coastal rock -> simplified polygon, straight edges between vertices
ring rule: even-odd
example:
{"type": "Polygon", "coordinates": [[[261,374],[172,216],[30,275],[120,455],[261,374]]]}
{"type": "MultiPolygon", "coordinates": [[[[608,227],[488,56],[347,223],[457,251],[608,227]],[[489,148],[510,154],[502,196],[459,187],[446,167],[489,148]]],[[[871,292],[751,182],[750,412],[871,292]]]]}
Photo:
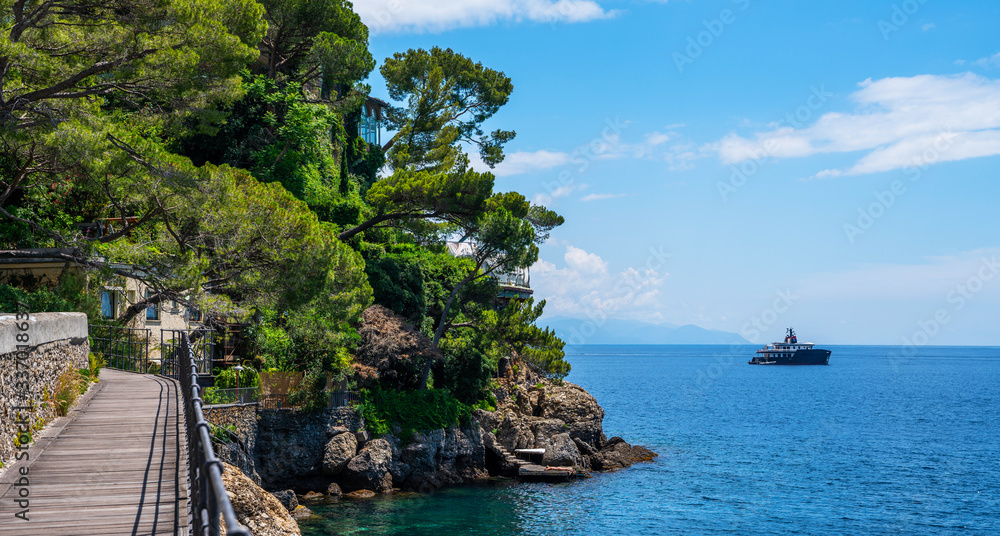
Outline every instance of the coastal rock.
{"type": "Polygon", "coordinates": [[[557,466],[574,467],[581,470],[585,469],[586,464],[583,459],[578,448],[568,433],[563,433],[551,437],[545,447],[545,452],[542,459],[542,465],[551,466],[557,466]]]}
{"type": "Polygon", "coordinates": [[[302,505],[298,505],[291,513],[292,519],[298,520],[310,517],[313,515],[312,511],[302,505]]]}
{"type": "Polygon", "coordinates": [[[343,496],[344,498],[356,500],[369,499],[375,497],[376,493],[370,490],[365,489],[361,489],[348,493],[343,496]]]}
{"type": "Polygon", "coordinates": [[[272,493],[282,504],[289,512],[293,511],[298,505],[298,500],[294,491],[289,489],[289,490],[276,491],[272,493]]]}
{"type": "Polygon", "coordinates": [[[546,446],[555,436],[567,433],[568,427],[564,421],[557,419],[529,418],[528,422],[534,438],[533,444],[531,448],[546,448],[546,446]]]}
{"type": "Polygon", "coordinates": [[[333,482],[328,485],[327,492],[328,496],[335,498],[343,495],[341,487],[337,483],[333,482]]]}
{"type": "Polygon", "coordinates": [[[589,456],[589,461],[592,469],[599,471],[609,471],[628,467],[639,461],[650,461],[658,455],[643,446],[632,446],[619,437],[614,437],[607,441],[603,448],[596,454],[589,456]]]}
{"type": "Polygon", "coordinates": [[[298,525],[278,498],[259,487],[249,478],[233,466],[223,463],[224,469],[222,479],[234,508],[238,521],[245,526],[256,536],[302,536],[298,525]]]}
{"type": "Polygon", "coordinates": [[[344,433],[348,433],[350,431],[346,426],[335,425],[331,423],[327,428],[327,436],[332,438],[333,437],[344,433]]]}
{"type": "MultiPolygon", "coordinates": [[[[499,388],[510,394],[509,399],[496,395],[500,407],[492,414],[479,416],[481,422],[490,423],[495,431],[496,447],[501,447],[513,454],[516,449],[535,448],[547,449],[542,461],[547,465],[576,467],[578,471],[608,471],[630,466],[635,462],[652,460],[656,454],[643,447],[631,446],[620,438],[607,439],[603,432],[604,411],[593,397],[584,389],[573,383],[550,381],[528,374],[521,377],[504,379],[499,388]]],[[[499,448],[491,448],[490,440],[484,436],[484,445],[490,453],[491,473],[510,475],[516,471],[499,448]]]]}
{"type": "Polygon", "coordinates": [[[405,489],[427,492],[444,485],[455,484],[488,476],[485,466],[485,450],[482,433],[477,422],[473,421],[465,426],[434,430],[415,434],[413,440],[404,447],[394,442],[394,458],[391,469],[393,481],[405,489]]]}
{"type": "Polygon", "coordinates": [[[490,412],[483,409],[477,409],[473,411],[473,417],[479,424],[482,429],[488,432],[492,432],[493,430],[497,429],[500,423],[496,412],[490,412]]]}
{"type": "Polygon", "coordinates": [[[355,435],[350,433],[340,433],[329,440],[324,449],[323,466],[323,473],[331,476],[335,476],[340,474],[350,461],[357,453],[357,441],[355,435]]]}
{"type": "Polygon", "coordinates": [[[363,448],[371,438],[370,433],[366,430],[360,430],[354,433],[354,434],[358,448],[363,448]]]}
{"type": "Polygon", "coordinates": [[[310,491],[301,497],[302,502],[314,503],[322,501],[325,498],[323,494],[315,491],[310,491]]]}
{"type": "Polygon", "coordinates": [[[495,423],[497,439],[509,451],[526,448],[542,448],[554,435],[568,432],[571,437],[579,439],[597,450],[603,443],[602,424],[605,413],[595,399],[583,388],[568,382],[542,383],[538,386],[516,389],[514,395],[490,418],[483,420],[495,423]]]}
{"type": "Polygon", "coordinates": [[[534,448],[535,442],[535,436],[531,429],[531,423],[527,421],[524,417],[512,411],[506,411],[503,415],[498,426],[497,437],[499,441],[507,450],[512,452],[516,449],[530,448],[534,448]]]}
{"type": "Polygon", "coordinates": [[[541,416],[550,419],[557,419],[564,422],[567,427],[566,431],[574,438],[578,438],[591,445],[600,446],[600,439],[603,431],[602,424],[605,413],[594,397],[589,394],[586,390],[577,385],[563,381],[560,385],[547,384],[543,389],[539,402],[541,416]]]}
{"type": "Polygon", "coordinates": [[[258,433],[255,445],[256,468],[265,489],[321,489],[331,480],[323,474],[324,449],[332,436],[328,435],[333,428],[342,427],[353,430],[361,426],[361,420],[354,408],[347,407],[310,412],[283,410],[263,410],[259,412],[257,421],[258,433]]]}
{"type": "Polygon", "coordinates": [[[377,492],[386,492],[392,489],[392,477],[389,471],[392,458],[392,450],[390,444],[384,439],[373,439],[347,464],[342,473],[342,485],[351,490],[366,489],[373,490],[377,492]]]}

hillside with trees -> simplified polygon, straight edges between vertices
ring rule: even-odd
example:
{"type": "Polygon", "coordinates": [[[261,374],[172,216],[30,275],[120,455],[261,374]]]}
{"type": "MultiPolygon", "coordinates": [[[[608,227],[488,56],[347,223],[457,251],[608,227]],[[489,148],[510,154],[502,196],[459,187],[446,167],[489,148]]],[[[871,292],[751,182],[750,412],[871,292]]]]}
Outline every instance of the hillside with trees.
{"type": "Polygon", "coordinates": [[[234,321],[249,325],[251,364],[258,369],[306,372],[302,398],[317,398],[328,376],[349,379],[361,388],[407,392],[433,390],[462,407],[490,405],[490,386],[503,359],[554,378],[568,374],[561,339],[535,325],[545,301],[498,300],[496,276],[528,267],[538,259],[538,247],[564,219],[518,193],[496,191],[493,174],[472,169],[469,149],[490,167],[501,162],[514,130],[486,130],[485,124],[508,102],[514,83],[503,73],[446,48],[404,50],[377,64],[368,49],[368,30],[345,0],[187,0],[35,3],[5,0],[0,59],[0,248],[29,259],[33,248],[60,248],[46,253],[85,268],[90,285],[68,280],[53,288],[0,288],[0,295],[92,312],[96,285],[122,277],[140,279],[152,291],[112,321],[123,326],[151,305],[171,301],[204,313],[204,325],[215,328],[234,321]],[[358,127],[371,88],[364,82],[378,67],[393,101],[385,111],[390,140],[381,147],[364,140],[358,127]],[[472,257],[456,257],[447,251],[448,240],[476,244],[472,257]],[[416,349],[397,355],[405,345],[371,337],[387,327],[416,349]],[[87,222],[115,221],[114,232],[93,234],[87,222]],[[378,305],[377,325],[365,325],[362,314],[378,305]]]}

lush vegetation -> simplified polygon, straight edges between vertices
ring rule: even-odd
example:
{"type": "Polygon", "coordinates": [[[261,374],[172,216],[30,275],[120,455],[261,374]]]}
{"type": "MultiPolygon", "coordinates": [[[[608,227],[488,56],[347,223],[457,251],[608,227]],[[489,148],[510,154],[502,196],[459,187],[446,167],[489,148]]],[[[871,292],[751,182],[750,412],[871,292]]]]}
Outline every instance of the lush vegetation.
{"type": "MultiPolygon", "coordinates": [[[[43,253],[86,268],[90,285],[66,276],[54,290],[23,282],[0,287],[0,310],[22,301],[34,311],[77,309],[99,318],[94,287],[126,277],[142,281],[153,291],[126,308],[116,322],[126,323],[152,305],[170,300],[201,311],[209,327],[233,321],[248,322],[254,368],[305,372],[300,399],[318,405],[328,377],[355,377],[361,314],[373,303],[386,306],[424,334],[434,348],[418,362],[402,360],[390,383],[363,377],[375,399],[364,408],[373,421],[421,428],[452,424],[489,398],[489,384],[501,358],[510,356],[546,375],[562,378],[568,371],[559,338],[535,325],[545,302],[500,302],[493,275],[531,266],[538,258],[538,246],[564,219],[515,192],[496,192],[492,173],[473,170],[466,146],[490,167],[500,162],[514,131],[484,127],[508,101],[514,85],[508,76],[447,48],[414,49],[392,55],[379,67],[394,105],[385,111],[392,137],[384,147],[372,146],[357,134],[369,88],[364,81],[377,64],[368,49],[368,31],[346,0],[190,0],[26,3],[1,0],[6,16],[0,41],[0,249],[60,248],[43,253]],[[472,256],[456,259],[443,245],[456,238],[475,245],[472,256]]],[[[245,371],[239,385],[255,385],[257,373],[245,371]]],[[[222,383],[236,385],[234,373],[223,372],[222,383]]]]}
{"type": "Polygon", "coordinates": [[[491,409],[490,401],[484,400],[472,405],[462,403],[453,396],[450,391],[442,389],[429,389],[413,391],[405,391],[391,390],[375,387],[362,393],[364,401],[359,406],[359,412],[364,419],[369,431],[377,435],[391,432],[394,426],[398,426],[402,438],[412,438],[414,432],[448,427],[462,424],[468,421],[473,410],[478,408],[491,409]]]}

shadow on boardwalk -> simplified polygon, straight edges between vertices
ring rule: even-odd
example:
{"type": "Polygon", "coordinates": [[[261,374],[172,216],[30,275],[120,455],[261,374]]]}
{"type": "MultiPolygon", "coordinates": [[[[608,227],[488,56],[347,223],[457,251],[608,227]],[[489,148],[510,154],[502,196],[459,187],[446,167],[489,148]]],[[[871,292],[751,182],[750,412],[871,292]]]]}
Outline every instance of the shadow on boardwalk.
{"type": "Polygon", "coordinates": [[[29,458],[8,468],[0,479],[0,535],[74,535],[187,534],[188,518],[186,460],[183,419],[178,384],[170,379],[103,369],[99,385],[81,403],[79,408],[40,435],[29,451],[29,458]],[[28,489],[28,521],[14,516],[23,509],[15,502],[22,499],[23,489],[28,489]],[[12,486],[21,477],[23,467],[27,467],[28,486],[12,486]]]}

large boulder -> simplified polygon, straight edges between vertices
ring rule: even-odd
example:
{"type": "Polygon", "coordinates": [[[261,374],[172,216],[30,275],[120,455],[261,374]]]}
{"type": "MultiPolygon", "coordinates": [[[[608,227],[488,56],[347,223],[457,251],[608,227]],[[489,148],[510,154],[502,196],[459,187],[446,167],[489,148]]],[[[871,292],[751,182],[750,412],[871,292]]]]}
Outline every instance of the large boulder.
{"type": "Polygon", "coordinates": [[[239,522],[246,527],[256,536],[301,536],[299,527],[286,508],[278,498],[262,489],[235,467],[224,463],[224,469],[222,479],[239,522]]]}
{"type": "Polygon", "coordinates": [[[355,434],[350,433],[346,432],[333,436],[327,443],[324,449],[323,464],[323,473],[327,475],[334,476],[339,475],[351,460],[356,456],[358,443],[355,434]]]}
{"type": "Polygon", "coordinates": [[[511,411],[506,411],[498,420],[496,436],[498,440],[508,451],[512,452],[516,449],[530,448],[534,448],[535,442],[535,438],[534,433],[531,429],[531,423],[526,420],[526,418],[511,411]]]}
{"type": "Polygon", "coordinates": [[[551,437],[543,448],[545,448],[545,452],[542,458],[542,465],[551,466],[557,466],[574,467],[580,470],[584,470],[586,465],[578,448],[568,433],[562,433],[551,437]]]}
{"type": "Polygon", "coordinates": [[[352,459],[348,463],[342,473],[342,485],[347,489],[353,490],[366,489],[383,493],[391,490],[393,482],[390,470],[390,465],[392,461],[392,450],[389,442],[384,439],[375,439],[368,442],[364,448],[352,459]]]}
{"type": "Polygon", "coordinates": [[[600,447],[600,440],[603,429],[602,424],[605,413],[594,397],[589,394],[586,390],[577,385],[567,382],[563,382],[558,385],[548,384],[543,387],[537,404],[540,409],[540,416],[549,419],[557,419],[563,421],[567,427],[565,431],[575,438],[579,438],[583,441],[595,447],[600,447]]]}
{"type": "Polygon", "coordinates": [[[526,418],[525,420],[529,425],[534,438],[532,448],[546,448],[546,445],[551,442],[554,437],[561,434],[565,434],[569,431],[566,423],[560,419],[542,418],[526,418]]]}
{"type": "Polygon", "coordinates": [[[650,461],[658,455],[643,446],[632,446],[619,437],[612,437],[599,452],[588,457],[591,467],[598,471],[609,471],[628,467],[639,461],[650,461]]]}
{"type": "Polygon", "coordinates": [[[276,491],[272,493],[282,504],[289,512],[293,511],[299,505],[297,497],[294,491],[289,489],[289,490],[276,491]]]}
{"type": "Polygon", "coordinates": [[[415,434],[412,440],[404,446],[396,441],[392,441],[394,458],[390,466],[390,470],[395,484],[403,488],[427,492],[444,485],[456,484],[489,476],[485,467],[485,449],[481,430],[476,422],[470,422],[467,426],[433,430],[415,434]]]}

